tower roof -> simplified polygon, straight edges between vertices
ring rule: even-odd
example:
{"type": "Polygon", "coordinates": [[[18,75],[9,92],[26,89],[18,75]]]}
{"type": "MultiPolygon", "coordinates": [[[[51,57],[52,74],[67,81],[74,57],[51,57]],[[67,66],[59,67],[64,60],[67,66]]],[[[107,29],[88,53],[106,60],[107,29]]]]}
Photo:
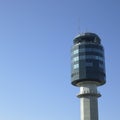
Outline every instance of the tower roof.
{"type": "Polygon", "coordinates": [[[86,42],[87,43],[88,42],[89,43],[93,43],[100,44],[100,40],[101,41],[98,35],[94,33],[87,32],[82,34],[77,35],[74,39],[74,44],[86,42]]]}

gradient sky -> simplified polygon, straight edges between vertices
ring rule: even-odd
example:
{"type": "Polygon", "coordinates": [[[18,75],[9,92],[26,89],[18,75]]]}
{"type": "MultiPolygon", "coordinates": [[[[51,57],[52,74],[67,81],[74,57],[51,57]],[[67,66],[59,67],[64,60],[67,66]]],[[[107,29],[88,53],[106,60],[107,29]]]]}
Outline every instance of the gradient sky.
{"type": "Polygon", "coordinates": [[[118,0],[57,0],[0,0],[0,120],[80,120],[79,100],[75,95],[79,92],[79,88],[72,86],[70,82],[71,78],[70,61],[70,51],[72,44],[73,39],[78,33],[87,32],[94,32],[98,34],[102,41],[102,43],[105,48],[106,67],[107,81],[106,85],[100,87],[99,90],[103,96],[99,100],[99,120],[109,120],[118,119],[120,114],[120,82],[119,78],[120,72],[120,36],[120,1],[118,0]]]}

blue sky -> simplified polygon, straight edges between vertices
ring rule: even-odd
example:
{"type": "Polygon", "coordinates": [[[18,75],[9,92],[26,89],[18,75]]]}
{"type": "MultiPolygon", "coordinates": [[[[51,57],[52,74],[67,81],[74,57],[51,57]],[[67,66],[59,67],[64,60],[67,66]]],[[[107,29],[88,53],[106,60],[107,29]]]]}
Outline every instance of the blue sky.
{"type": "Polygon", "coordinates": [[[99,100],[99,118],[102,120],[108,119],[111,120],[119,118],[120,111],[120,107],[119,103],[120,99],[119,90],[120,86],[119,75],[119,68],[120,54],[119,56],[120,46],[119,48],[120,42],[119,38],[120,32],[120,17],[119,13],[120,9],[120,1],[118,0],[112,1],[106,0],[99,0],[101,1],[93,0],[58,0],[0,0],[0,120],[62,120],[80,120],[79,99],[76,98],[76,94],[79,92],[79,88],[74,87],[70,83],[70,74],[71,70],[70,61],[70,51],[72,44],[73,39],[78,33],[85,32],[94,32],[98,34],[102,40],[102,44],[104,45],[105,49],[106,67],[107,81],[106,85],[99,88],[100,93],[101,91],[102,96],[99,100]]]}

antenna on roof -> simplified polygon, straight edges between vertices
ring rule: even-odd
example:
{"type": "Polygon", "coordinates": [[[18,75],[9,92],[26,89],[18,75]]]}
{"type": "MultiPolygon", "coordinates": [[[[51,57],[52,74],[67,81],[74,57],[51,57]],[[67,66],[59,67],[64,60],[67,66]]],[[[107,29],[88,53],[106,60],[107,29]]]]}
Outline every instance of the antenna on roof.
{"type": "Polygon", "coordinates": [[[78,18],[77,25],[77,34],[81,34],[81,30],[80,23],[80,18],[78,18]]]}
{"type": "Polygon", "coordinates": [[[88,32],[88,28],[87,29],[86,27],[85,32],[88,32]]]}

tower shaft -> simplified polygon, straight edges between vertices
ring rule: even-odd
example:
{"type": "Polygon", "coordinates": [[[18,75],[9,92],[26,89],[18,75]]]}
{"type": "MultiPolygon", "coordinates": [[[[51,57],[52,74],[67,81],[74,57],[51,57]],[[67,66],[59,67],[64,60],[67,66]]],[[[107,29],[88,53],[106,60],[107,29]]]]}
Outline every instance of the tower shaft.
{"type": "Polygon", "coordinates": [[[92,82],[92,84],[88,83],[89,84],[83,84],[80,88],[80,92],[77,97],[81,98],[80,104],[81,103],[80,107],[81,111],[81,120],[98,120],[98,99],[96,98],[100,97],[100,95],[97,91],[97,87],[95,83],[94,85],[92,82]]]}

